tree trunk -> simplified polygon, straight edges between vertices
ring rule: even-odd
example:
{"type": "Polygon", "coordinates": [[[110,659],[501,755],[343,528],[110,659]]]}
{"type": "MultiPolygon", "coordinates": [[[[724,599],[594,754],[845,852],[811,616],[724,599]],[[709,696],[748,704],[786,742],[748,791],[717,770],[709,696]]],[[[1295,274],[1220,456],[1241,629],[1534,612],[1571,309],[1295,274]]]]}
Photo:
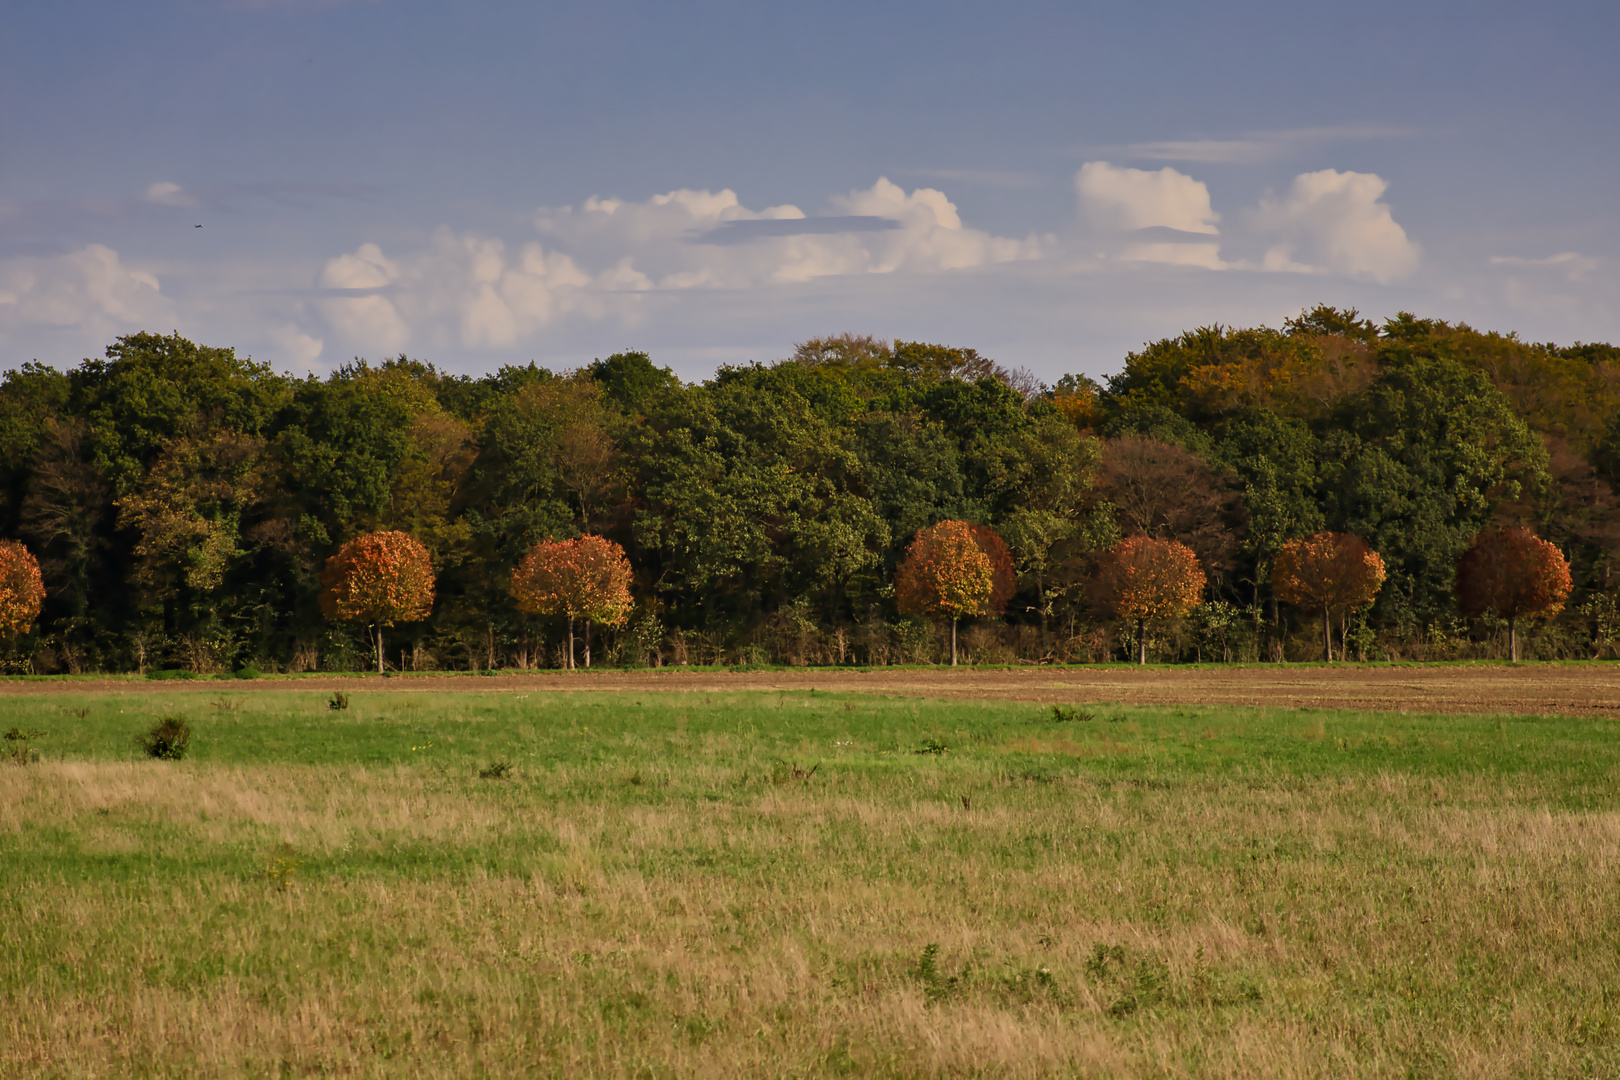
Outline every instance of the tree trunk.
{"type": "Polygon", "coordinates": [[[1510,660],[1516,663],[1518,660],[1518,653],[1516,635],[1516,617],[1511,614],[1508,618],[1510,653],[1510,660]]]}
{"type": "Polygon", "coordinates": [[[957,619],[953,617],[951,628],[951,667],[957,666],[957,619]]]}
{"type": "Polygon", "coordinates": [[[1269,596],[1270,616],[1271,620],[1270,645],[1271,658],[1273,662],[1279,662],[1283,659],[1282,630],[1278,600],[1274,592],[1269,596]]]}
{"type": "Polygon", "coordinates": [[[584,665],[588,670],[591,665],[591,635],[592,621],[588,618],[584,630],[584,665]]]}
{"type": "Polygon", "coordinates": [[[377,668],[379,675],[384,672],[383,634],[381,622],[375,624],[376,636],[376,650],[378,667],[377,668]]]}
{"type": "Polygon", "coordinates": [[[1329,609],[1325,604],[1323,609],[1324,619],[1325,661],[1330,664],[1333,662],[1331,631],[1331,614],[1329,609]]]}
{"type": "Polygon", "coordinates": [[[1139,665],[1145,666],[1146,660],[1145,637],[1145,619],[1138,619],[1138,647],[1139,665]]]}
{"type": "Polygon", "coordinates": [[[567,619],[568,629],[567,663],[566,668],[571,671],[575,670],[574,657],[574,621],[572,615],[567,619]]]}

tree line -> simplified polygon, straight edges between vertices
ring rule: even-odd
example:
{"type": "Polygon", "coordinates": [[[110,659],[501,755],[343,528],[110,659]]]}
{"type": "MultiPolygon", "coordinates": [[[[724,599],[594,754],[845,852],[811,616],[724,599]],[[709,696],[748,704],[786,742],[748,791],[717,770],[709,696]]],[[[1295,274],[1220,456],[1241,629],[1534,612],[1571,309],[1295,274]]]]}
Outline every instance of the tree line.
{"type": "MultiPolygon", "coordinates": [[[[1544,345],[1404,313],[1381,323],[1323,305],[1276,329],[1209,326],[1145,345],[1104,381],[1071,374],[1049,388],[968,348],[842,335],[804,342],[781,362],[722,367],[707,381],[686,385],[644,353],[622,352],[563,373],[526,364],[470,378],[404,356],[303,378],[174,335],[132,334],[67,370],[28,362],[0,379],[0,556],[36,565],[44,605],[25,622],[0,620],[0,651],[12,671],[313,670],[533,667],[571,664],[576,630],[601,664],[743,663],[1060,662],[1135,659],[1242,661],[1341,657],[1606,656],[1620,643],[1620,350],[1608,344],[1544,345]],[[365,606],[332,561],[357,540],[396,533],[424,551],[432,598],[383,623],[355,616],[365,606]],[[1548,544],[1569,575],[1559,604],[1509,611],[1458,577],[1459,561],[1498,542],[1479,565],[1518,565],[1509,532],[1548,544]],[[1179,582],[1147,616],[1120,602],[1130,564],[1158,548],[1181,548],[1179,582]],[[558,606],[564,569],[613,565],[608,592],[558,606]],[[1377,586],[1341,582],[1327,603],[1319,566],[1368,567],[1377,559],[1377,586]]],[[[416,565],[399,544],[375,558],[416,565]]]]}

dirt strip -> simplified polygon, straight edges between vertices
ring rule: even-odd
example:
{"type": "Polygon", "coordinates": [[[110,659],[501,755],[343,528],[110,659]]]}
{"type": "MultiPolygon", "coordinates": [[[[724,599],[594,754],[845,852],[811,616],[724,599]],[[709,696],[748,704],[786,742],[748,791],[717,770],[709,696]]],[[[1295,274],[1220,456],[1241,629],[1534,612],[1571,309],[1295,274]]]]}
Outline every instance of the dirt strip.
{"type": "Polygon", "coordinates": [[[0,679],[0,695],[117,692],[136,694],[173,691],[207,693],[303,690],[415,692],[654,692],[817,691],[879,694],[963,700],[1023,700],[1047,703],[1223,704],[1403,711],[1620,716],[1620,664],[1435,666],[1368,666],[1349,664],[1331,667],[1278,665],[1219,668],[1091,668],[802,670],[739,672],[666,668],[640,671],[455,673],[409,674],[385,680],[377,676],[307,676],[246,681],[153,681],[130,678],[39,680],[0,679]]]}

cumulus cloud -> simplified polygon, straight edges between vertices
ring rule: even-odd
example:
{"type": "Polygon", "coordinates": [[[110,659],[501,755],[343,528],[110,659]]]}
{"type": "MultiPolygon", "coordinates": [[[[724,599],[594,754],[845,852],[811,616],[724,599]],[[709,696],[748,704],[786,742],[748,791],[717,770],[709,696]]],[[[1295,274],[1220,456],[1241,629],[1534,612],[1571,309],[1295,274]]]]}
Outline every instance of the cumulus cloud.
{"type": "Polygon", "coordinates": [[[1158,227],[1196,234],[1217,235],[1220,216],[1212,208],[1208,188],[1204,183],[1169,167],[1154,171],[1117,167],[1104,160],[1085,163],[1076,175],[1075,183],[1083,213],[1098,227],[1119,231],[1158,227]]]}
{"type": "Polygon", "coordinates": [[[410,332],[391,299],[385,293],[402,274],[398,264],[384,256],[378,244],[365,243],[356,252],[329,259],[321,273],[320,284],[335,295],[323,304],[324,313],[336,330],[349,340],[383,352],[399,351],[409,342],[410,332]]]}
{"type": "Polygon", "coordinates": [[[102,244],[89,244],[80,250],[57,256],[16,258],[0,264],[0,326],[8,330],[39,326],[81,331],[104,337],[172,319],[170,302],[162,295],[159,281],[152,273],[124,265],[116,251],[102,244]]]}
{"type": "Polygon", "coordinates": [[[374,351],[395,351],[421,339],[481,349],[510,348],[567,316],[634,320],[646,297],[698,290],[743,290],[842,275],[944,272],[1041,256],[1042,240],[1002,238],[965,226],[956,206],[940,191],[929,188],[906,190],[882,177],[872,186],[829,199],[827,215],[808,215],[796,205],[780,205],[754,210],[742,205],[735,192],[681,189],[638,201],[593,197],[577,207],[543,208],[532,219],[544,242],[514,243],[440,228],[424,249],[388,256],[374,243],[329,260],[321,272],[322,311],[339,337],[374,351]]]}
{"type": "Polygon", "coordinates": [[[200,205],[199,200],[179,185],[170,181],[157,181],[148,186],[142,197],[145,202],[158,205],[181,208],[192,208],[200,205]]]}
{"type": "Polygon", "coordinates": [[[271,329],[269,337],[281,354],[281,359],[294,367],[307,372],[315,370],[315,362],[323,352],[324,346],[323,341],[304,332],[296,324],[287,323],[271,329]]]}
{"type": "Polygon", "coordinates": [[[829,199],[830,214],[811,216],[792,204],[752,210],[742,205],[734,191],[679,190],[637,202],[592,197],[579,208],[541,209],[535,225],[581,261],[599,264],[629,258],[650,289],[736,288],[807,281],[816,277],[864,273],[937,272],[1040,256],[1040,240],[1000,238],[965,226],[955,205],[939,190],[921,187],[909,192],[883,177],[872,186],[829,199]]]}
{"type": "MultiPolygon", "coordinates": [[[[322,311],[335,331],[346,340],[376,352],[397,352],[418,339],[437,344],[452,343],[475,348],[507,348],[549,323],[558,314],[582,305],[578,292],[594,282],[565,255],[544,252],[538,243],[529,242],[510,255],[501,240],[455,233],[446,227],[437,230],[426,248],[397,259],[387,257],[374,242],[327,261],[319,279],[324,293],[322,311]]],[[[607,291],[624,282],[616,267],[595,282],[607,291]]]]}
{"type": "Polygon", "coordinates": [[[1393,217],[1389,205],[1380,201],[1389,183],[1375,174],[1326,170],[1298,175],[1284,194],[1264,196],[1252,218],[1253,229],[1269,241],[1261,265],[1266,270],[1302,272],[1332,272],[1386,283],[1405,276],[1415,270],[1422,252],[1393,217]]]}

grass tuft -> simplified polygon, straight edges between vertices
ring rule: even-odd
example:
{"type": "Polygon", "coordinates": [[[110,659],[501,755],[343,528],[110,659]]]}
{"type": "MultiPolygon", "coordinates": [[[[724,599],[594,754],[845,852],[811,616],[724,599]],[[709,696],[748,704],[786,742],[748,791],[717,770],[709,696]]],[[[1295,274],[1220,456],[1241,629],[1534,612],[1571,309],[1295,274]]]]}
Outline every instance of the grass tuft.
{"type": "Polygon", "coordinates": [[[135,742],[150,758],[177,761],[186,758],[191,736],[190,724],[182,717],[167,715],[146,732],[135,736],[135,742]]]}

